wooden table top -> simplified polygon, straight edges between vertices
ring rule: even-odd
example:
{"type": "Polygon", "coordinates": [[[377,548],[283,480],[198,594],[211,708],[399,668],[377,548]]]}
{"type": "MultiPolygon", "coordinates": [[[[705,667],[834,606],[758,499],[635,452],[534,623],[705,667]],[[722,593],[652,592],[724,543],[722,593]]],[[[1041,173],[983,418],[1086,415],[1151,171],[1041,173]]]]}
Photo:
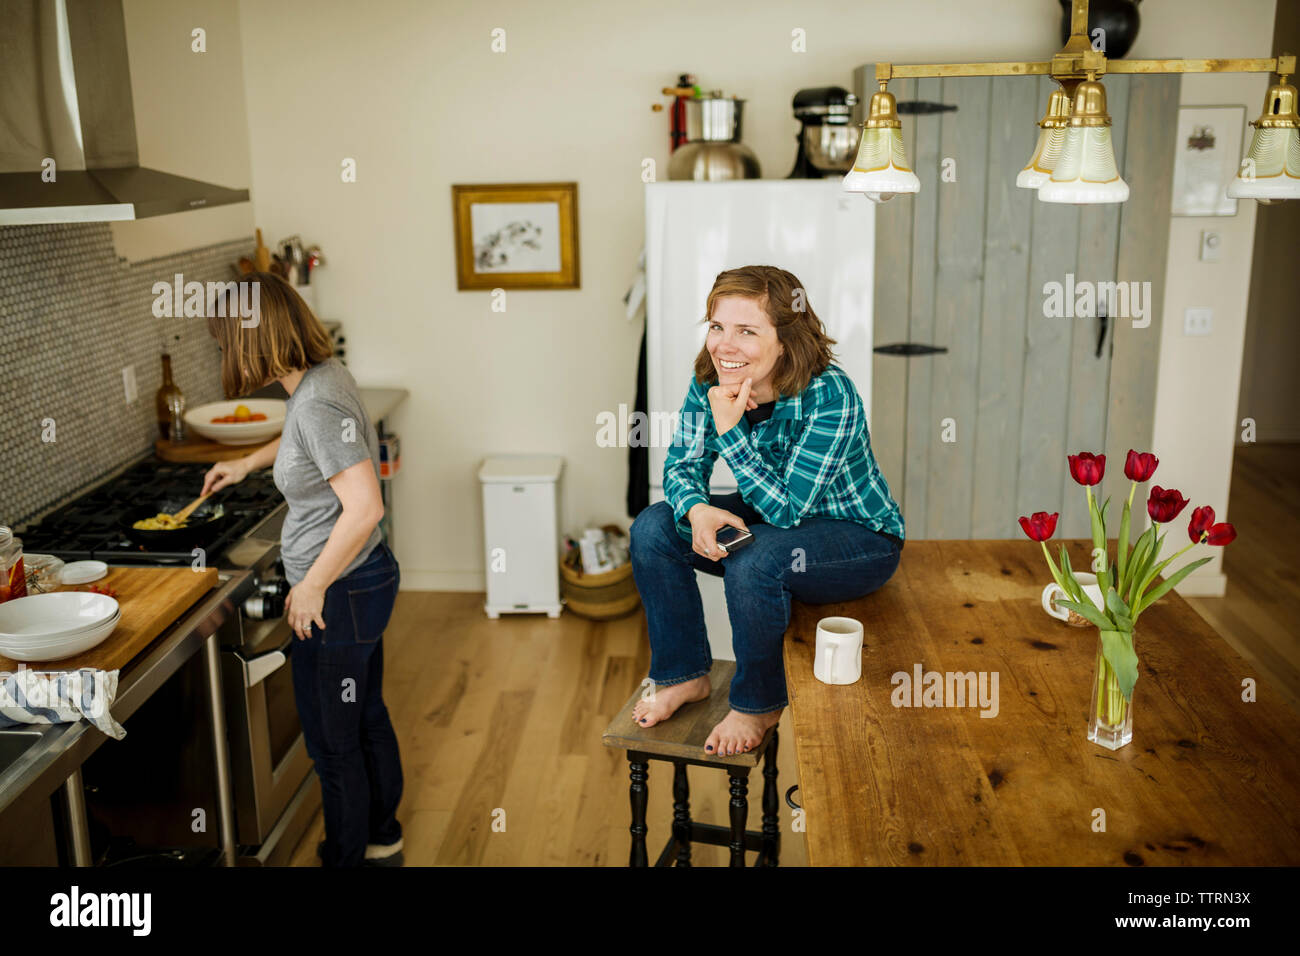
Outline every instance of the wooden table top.
{"type": "MultiPolygon", "coordinates": [[[[860,600],[828,605],[795,604],[785,639],[785,661],[809,856],[812,865],[1294,865],[1300,862],[1300,717],[1175,591],[1142,614],[1134,637],[1140,663],[1134,698],[1133,741],[1114,753],[1087,740],[1086,729],[1098,637],[1096,627],[1072,627],[1045,614],[1039,596],[1051,577],[1038,544],[1027,540],[907,541],[899,570],[881,590],[860,600]],[[919,665],[926,671],[998,674],[998,714],[981,718],[979,707],[894,707],[892,676],[919,665]],[[825,686],[811,675],[817,620],[838,614],[864,622],[863,676],[855,685],[825,686]],[[1245,677],[1256,680],[1256,702],[1242,701],[1245,677]]],[[[1092,542],[1068,541],[1073,568],[1086,568],[1092,542]]]]}

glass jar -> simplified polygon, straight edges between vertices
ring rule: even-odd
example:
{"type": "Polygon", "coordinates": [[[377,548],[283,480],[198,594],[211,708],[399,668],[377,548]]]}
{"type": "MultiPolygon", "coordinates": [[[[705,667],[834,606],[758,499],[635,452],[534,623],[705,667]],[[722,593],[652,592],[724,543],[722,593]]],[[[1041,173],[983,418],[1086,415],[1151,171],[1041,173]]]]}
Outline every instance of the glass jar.
{"type": "Polygon", "coordinates": [[[21,539],[14,535],[9,527],[0,526],[0,602],[25,596],[27,592],[21,539]]]}

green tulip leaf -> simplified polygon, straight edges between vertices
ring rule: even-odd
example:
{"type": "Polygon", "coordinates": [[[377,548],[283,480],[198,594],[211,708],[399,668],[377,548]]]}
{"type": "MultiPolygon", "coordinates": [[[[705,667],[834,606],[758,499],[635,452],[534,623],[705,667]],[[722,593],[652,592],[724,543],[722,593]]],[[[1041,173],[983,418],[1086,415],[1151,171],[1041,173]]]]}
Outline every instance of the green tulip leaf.
{"type": "Polygon", "coordinates": [[[1176,572],[1157,587],[1148,595],[1141,600],[1137,607],[1137,614],[1139,614],[1166,594],[1172,588],[1182,581],[1189,574],[1197,568],[1212,560],[1212,556],[1208,556],[1190,563],[1176,572]]]}
{"type": "Polygon", "coordinates": [[[1081,602],[1059,599],[1055,602],[1058,607],[1063,607],[1074,611],[1101,629],[1113,628],[1116,624],[1106,618],[1088,599],[1081,602]]]}
{"type": "MultiPolygon", "coordinates": [[[[1099,512],[1096,506],[1096,499],[1092,498],[1092,505],[1090,512],[1094,550],[1094,555],[1099,548],[1102,552],[1103,564],[1103,569],[1096,573],[1098,585],[1103,594],[1110,585],[1110,574],[1108,568],[1108,556],[1106,552],[1106,536],[1103,515],[1105,504],[1099,512]]],[[[1108,505],[1109,498],[1105,501],[1108,505]]]]}
{"type": "Polygon", "coordinates": [[[1131,527],[1131,511],[1129,503],[1126,499],[1122,512],[1117,544],[1116,581],[1116,589],[1123,593],[1125,582],[1125,577],[1128,565],[1128,549],[1131,527]]]}
{"type": "Polygon", "coordinates": [[[1060,551],[1062,575],[1068,586],[1067,595],[1077,602],[1086,600],[1071,567],[1068,554],[1064,543],[1062,542],[1060,551]]]}
{"type": "Polygon", "coordinates": [[[1130,609],[1116,590],[1112,589],[1106,592],[1106,605],[1118,629],[1131,631],[1133,627],[1130,609]]]}
{"type": "Polygon", "coordinates": [[[1133,603],[1135,586],[1141,579],[1145,572],[1155,537],[1155,526],[1153,525],[1144,531],[1134,546],[1132,558],[1128,566],[1126,582],[1127,586],[1124,595],[1131,605],[1133,603]]]}
{"type": "Polygon", "coordinates": [[[1126,631],[1102,629],[1100,633],[1103,655],[1115,673],[1118,685],[1126,700],[1131,700],[1138,674],[1137,667],[1138,660],[1133,645],[1131,632],[1126,631]]]}
{"type": "Polygon", "coordinates": [[[1130,598],[1130,604],[1136,608],[1142,601],[1142,597],[1150,585],[1161,572],[1177,555],[1172,556],[1159,564],[1155,564],[1155,558],[1159,555],[1166,535],[1162,535],[1153,547],[1150,555],[1145,563],[1145,571],[1136,588],[1130,598]]]}
{"type": "Polygon", "coordinates": [[[1091,503],[1090,514],[1093,544],[1095,548],[1104,548],[1106,543],[1103,520],[1100,512],[1098,511],[1095,498],[1090,498],[1091,503]]]}

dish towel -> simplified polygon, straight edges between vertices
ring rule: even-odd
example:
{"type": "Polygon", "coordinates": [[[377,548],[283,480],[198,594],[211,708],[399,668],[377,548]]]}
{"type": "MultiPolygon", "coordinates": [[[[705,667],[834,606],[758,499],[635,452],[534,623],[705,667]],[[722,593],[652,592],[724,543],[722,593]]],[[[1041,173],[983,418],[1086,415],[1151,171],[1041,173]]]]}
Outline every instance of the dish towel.
{"type": "Polygon", "coordinates": [[[73,722],[84,718],[111,738],[121,740],[127,731],[112,717],[111,708],[118,686],[119,670],[108,671],[86,668],[69,672],[40,672],[23,668],[16,672],[0,672],[0,728],[73,722]]]}

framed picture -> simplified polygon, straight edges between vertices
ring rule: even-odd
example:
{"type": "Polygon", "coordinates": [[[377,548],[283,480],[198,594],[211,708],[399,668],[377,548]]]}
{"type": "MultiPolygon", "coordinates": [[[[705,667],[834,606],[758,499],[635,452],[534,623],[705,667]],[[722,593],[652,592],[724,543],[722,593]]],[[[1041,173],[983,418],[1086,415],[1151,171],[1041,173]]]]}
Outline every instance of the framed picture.
{"type": "Polygon", "coordinates": [[[1172,203],[1172,216],[1236,216],[1238,201],[1226,196],[1226,187],[1235,174],[1249,144],[1245,141],[1245,105],[1208,107],[1192,106],[1179,108],[1172,203]]]}
{"type": "Polygon", "coordinates": [[[534,183],[524,184],[452,185],[458,284],[460,290],[495,289],[580,289],[576,183],[534,183]]]}

